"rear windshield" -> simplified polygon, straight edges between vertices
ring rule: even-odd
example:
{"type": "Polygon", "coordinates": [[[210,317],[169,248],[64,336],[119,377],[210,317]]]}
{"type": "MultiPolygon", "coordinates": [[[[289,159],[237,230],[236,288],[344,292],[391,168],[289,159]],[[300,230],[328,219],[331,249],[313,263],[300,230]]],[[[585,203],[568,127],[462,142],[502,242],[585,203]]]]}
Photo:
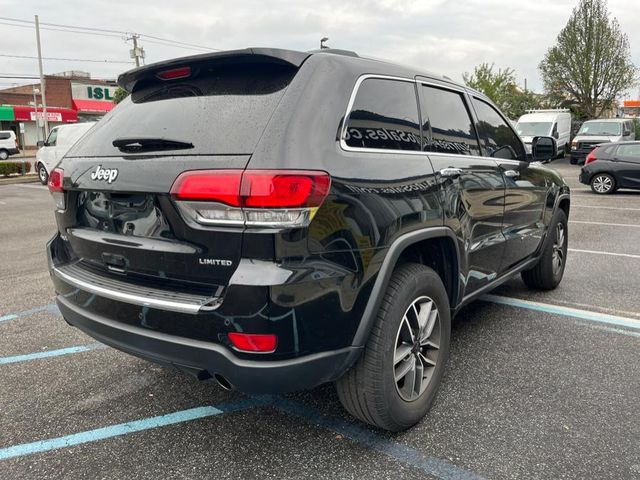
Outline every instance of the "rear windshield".
{"type": "Polygon", "coordinates": [[[69,157],[124,156],[135,153],[113,145],[114,140],[131,139],[162,139],[179,142],[180,148],[173,149],[168,142],[158,143],[162,148],[144,152],[153,155],[247,154],[252,153],[278,103],[296,72],[295,68],[283,65],[252,63],[253,64],[200,67],[187,79],[162,81],[154,77],[147,80],[140,80],[131,95],[108,114],[68,153],[69,157]]]}

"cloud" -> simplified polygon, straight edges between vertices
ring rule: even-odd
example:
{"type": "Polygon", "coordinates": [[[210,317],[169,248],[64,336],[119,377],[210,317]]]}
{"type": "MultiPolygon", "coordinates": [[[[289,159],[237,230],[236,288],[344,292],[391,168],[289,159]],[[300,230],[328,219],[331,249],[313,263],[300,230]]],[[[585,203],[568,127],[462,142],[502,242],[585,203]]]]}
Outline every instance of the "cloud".
{"type": "MultiPolygon", "coordinates": [[[[318,48],[321,36],[329,36],[329,46],[353,50],[365,55],[413,65],[460,80],[462,73],[483,62],[495,63],[499,67],[512,67],[522,83],[526,77],[530,88],[541,89],[537,65],[568,19],[578,0],[537,0],[533,2],[516,2],[508,0],[383,0],[371,1],[317,0],[311,1],[291,0],[219,0],[213,1],[175,0],[136,1],[108,0],[51,2],[42,0],[0,0],[2,16],[31,20],[37,12],[42,22],[68,24],[137,32],[220,49],[267,46],[305,50],[318,48]]],[[[43,30],[43,55],[50,57],[129,60],[127,51],[132,47],[120,38],[81,35],[43,30]]],[[[640,31],[635,23],[640,14],[640,3],[626,0],[610,0],[609,7],[631,40],[633,60],[640,65],[640,31]]],[[[0,25],[4,36],[0,54],[34,55],[36,51],[33,30],[0,25]]],[[[113,77],[129,67],[121,64],[44,61],[48,73],[72,69],[91,71],[94,77],[113,77]]],[[[190,49],[152,43],[152,39],[141,39],[149,62],[197,53],[190,49]]],[[[0,72],[37,73],[36,61],[1,58],[0,72]]]]}

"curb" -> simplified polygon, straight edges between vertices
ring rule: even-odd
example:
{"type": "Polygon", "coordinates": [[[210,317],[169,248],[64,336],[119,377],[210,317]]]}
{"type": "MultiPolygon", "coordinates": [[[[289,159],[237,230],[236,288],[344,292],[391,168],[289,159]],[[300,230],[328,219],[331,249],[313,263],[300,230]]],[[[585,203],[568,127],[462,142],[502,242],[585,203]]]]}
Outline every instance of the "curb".
{"type": "Polygon", "coordinates": [[[10,177],[4,178],[0,178],[0,186],[3,185],[19,184],[28,183],[32,183],[39,182],[39,178],[37,174],[29,174],[25,176],[10,177]]]}

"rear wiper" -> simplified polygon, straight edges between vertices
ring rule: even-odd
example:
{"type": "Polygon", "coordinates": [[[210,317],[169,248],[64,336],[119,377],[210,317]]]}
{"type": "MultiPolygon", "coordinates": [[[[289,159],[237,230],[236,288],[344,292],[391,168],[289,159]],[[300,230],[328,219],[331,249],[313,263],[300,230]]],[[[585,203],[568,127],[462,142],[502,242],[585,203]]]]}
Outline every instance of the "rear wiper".
{"type": "Polygon", "coordinates": [[[194,148],[193,143],[157,137],[130,137],[128,138],[120,138],[113,140],[112,144],[121,151],[128,153],[139,153],[153,151],[168,150],[189,149],[194,148]]]}

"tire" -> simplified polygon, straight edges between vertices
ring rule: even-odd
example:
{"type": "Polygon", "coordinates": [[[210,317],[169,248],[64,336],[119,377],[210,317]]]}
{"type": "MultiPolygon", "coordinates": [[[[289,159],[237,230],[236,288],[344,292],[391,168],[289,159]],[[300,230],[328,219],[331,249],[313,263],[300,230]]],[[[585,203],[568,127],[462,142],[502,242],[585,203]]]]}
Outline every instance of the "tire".
{"type": "Polygon", "coordinates": [[[615,179],[610,174],[604,173],[599,173],[594,175],[591,179],[590,184],[592,191],[597,194],[603,195],[610,194],[615,192],[617,188],[615,179]]]}
{"type": "Polygon", "coordinates": [[[538,290],[551,290],[556,288],[562,280],[566,264],[568,240],[568,227],[566,214],[562,209],[558,208],[554,215],[550,224],[548,237],[545,241],[545,245],[538,263],[531,269],[521,273],[522,279],[528,288],[538,290]]]}
{"type": "Polygon", "coordinates": [[[9,153],[8,151],[3,149],[4,150],[0,150],[0,160],[5,160],[9,158],[9,153]]]}
{"type": "Polygon", "coordinates": [[[37,171],[40,182],[44,185],[47,185],[48,179],[48,173],[45,167],[40,163],[39,163],[37,167],[37,171]]]}
{"type": "Polygon", "coordinates": [[[570,163],[571,165],[575,165],[578,164],[578,160],[576,158],[572,157],[570,159],[570,163]]]}
{"type": "Polygon", "coordinates": [[[362,355],[353,367],[336,382],[338,397],[347,411],[362,421],[386,430],[397,431],[407,429],[421,420],[432,404],[442,379],[449,354],[451,322],[448,297],[442,281],[436,272],[423,265],[412,263],[399,266],[392,276],[362,355]],[[422,378],[418,387],[417,381],[410,383],[412,379],[422,378]],[[422,342],[411,339],[422,338],[422,342]],[[418,323],[419,318],[427,319],[418,323]],[[415,312],[423,314],[419,317],[415,312]]]}
{"type": "Polygon", "coordinates": [[[565,155],[569,155],[571,152],[571,147],[569,143],[566,143],[564,146],[564,153],[565,155]]]}

